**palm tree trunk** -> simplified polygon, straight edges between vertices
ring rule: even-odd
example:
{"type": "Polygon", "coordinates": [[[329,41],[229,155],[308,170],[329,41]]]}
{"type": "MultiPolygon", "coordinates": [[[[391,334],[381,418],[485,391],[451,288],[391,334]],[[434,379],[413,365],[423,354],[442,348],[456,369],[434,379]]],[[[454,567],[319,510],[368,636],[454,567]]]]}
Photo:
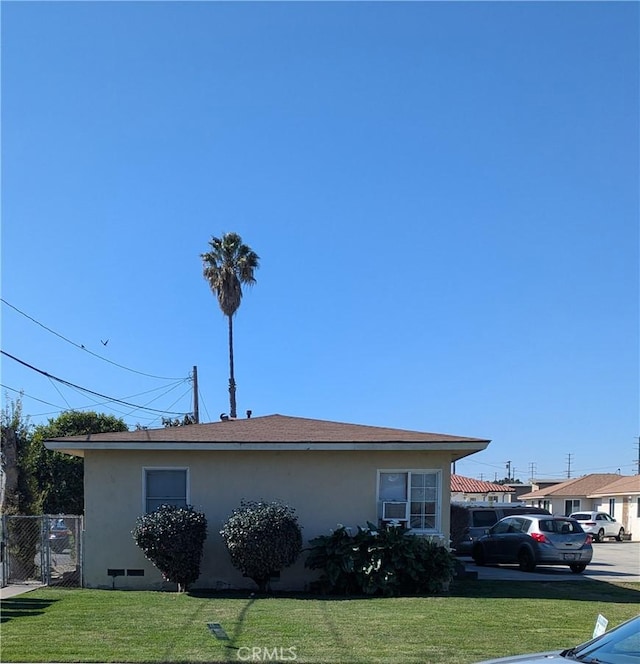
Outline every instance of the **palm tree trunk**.
{"type": "Polygon", "coordinates": [[[228,315],[229,341],[229,356],[230,370],[229,385],[230,407],[230,417],[235,419],[237,415],[236,410],[236,385],[234,375],[233,343],[233,334],[232,315],[228,315]]]}

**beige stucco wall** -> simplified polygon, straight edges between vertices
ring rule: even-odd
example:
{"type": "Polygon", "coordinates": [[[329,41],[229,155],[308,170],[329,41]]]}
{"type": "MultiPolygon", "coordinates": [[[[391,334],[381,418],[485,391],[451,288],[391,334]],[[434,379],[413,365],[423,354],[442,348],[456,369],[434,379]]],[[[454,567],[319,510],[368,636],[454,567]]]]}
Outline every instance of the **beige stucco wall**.
{"type": "MultiPolygon", "coordinates": [[[[112,587],[112,578],[107,575],[107,569],[144,569],[144,577],[128,576],[115,578],[115,588],[162,588],[163,584],[159,573],[145,558],[132,539],[131,532],[137,518],[143,511],[143,467],[189,467],[190,503],[208,518],[208,533],[202,564],[202,574],[195,586],[204,588],[253,587],[252,582],[242,577],[230,564],[219,530],[232,511],[243,500],[280,500],[295,508],[306,541],[320,534],[326,534],[339,523],[353,527],[377,521],[377,470],[441,470],[441,514],[440,532],[448,540],[449,512],[450,454],[436,452],[372,451],[101,451],[87,450],[85,456],[85,499],[84,582],[87,587],[112,587]]],[[[304,554],[294,567],[283,571],[281,579],[273,584],[274,589],[303,589],[311,577],[303,565],[304,554]]]]}

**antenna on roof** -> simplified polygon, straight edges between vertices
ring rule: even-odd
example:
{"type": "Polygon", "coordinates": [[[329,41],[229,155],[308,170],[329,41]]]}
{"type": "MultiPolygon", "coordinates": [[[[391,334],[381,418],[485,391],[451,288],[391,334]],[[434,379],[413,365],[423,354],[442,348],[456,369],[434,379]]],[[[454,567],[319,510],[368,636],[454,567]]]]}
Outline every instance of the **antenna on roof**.
{"type": "Polygon", "coordinates": [[[220,416],[219,415],[221,421],[227,421],[229,420],[229,416],[227,414],[223,413],[221,413],[220,416]]]}
{"type": "Polygon", "coordinates": [[[246,413],[247,419],[250,419],[252,415],[252,410],[247,410],[246,413]]]}

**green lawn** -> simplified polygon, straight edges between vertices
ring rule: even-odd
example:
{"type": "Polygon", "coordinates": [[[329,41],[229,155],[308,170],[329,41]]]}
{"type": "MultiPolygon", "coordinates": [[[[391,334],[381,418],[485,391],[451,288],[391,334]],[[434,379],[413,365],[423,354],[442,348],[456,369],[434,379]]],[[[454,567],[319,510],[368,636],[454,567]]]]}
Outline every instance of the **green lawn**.
{"type": "Polygon", "coordinates": [[[570,646],[590,638],[597,615],[601,613],[614,625],[636,614],[640,601],[640,584],[611,585],[594,581],[516,583],[471,581],[457,584],[447,596],[399,598],[349,599],[294,597],[253,597],[248,594],[233,596],[90,590],[40,589],[2,602],[2,662],[193,662],[294,661],[305,663],[425,663],[468,664],[489,657],[570,646]],[[208,629],[207,623],[220,623],[230,639],[218,641],[208,629]]]}

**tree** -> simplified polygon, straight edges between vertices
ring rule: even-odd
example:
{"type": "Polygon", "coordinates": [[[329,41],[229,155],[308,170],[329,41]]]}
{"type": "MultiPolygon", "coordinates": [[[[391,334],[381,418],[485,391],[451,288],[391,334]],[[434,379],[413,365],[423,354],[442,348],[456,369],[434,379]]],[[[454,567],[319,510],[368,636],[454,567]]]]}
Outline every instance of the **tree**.
{"type": "Polygon", "coordinates": [[[263,502],[243,501],[240,507],[234,510],[220,532],[229,552],[233,565],[257,584],[260,592],[266,592],[270,577],[293,564],[301,552],[302,542],[301,530],[294,511],[291,507],[275,502],[269,503],[263,502]]]}
{"type": "Polygon", "coordinates": [[[52,438],[110,432],[120,432],[129,430],[126,424],[121,418],[92,411],[83,412],[71,410],[63,412],[56,418],[49,419],[48,424],[36,426],[33,435],[33,475],[41,493],[40,498],[42,512],[52,514],[82,514],[84,510],[83,459],[47,449],[44,445],[44,441],[52,438]]]}
{"type": "Polygon", "coordinates": [[[190,425],[195,423],[195,419],[193,415],[189,414],[185,414],[182,419],[178,418],[162,417],[162,423],[165,428],[177,427],[190,425]]]}
{"type": "Polygon", "coordinates": [[[1,465],[4,476],[4,488],[1,499],[0,506],[2,514],[35,514],[39,512],[39,504],[37,496],[37,487],[33,477],[33,471],[32,428],[27,417],[23,415],[22,400],[20,396],[16,401],[8,401],[1,413],[1,465]]]}
{"type": "Polygon", "coordinates": [[[259,268],[259,256],[248,246],[243,243],[241,237],[235,233],[228,233],[219,238],[213,236],[209,242],[210,251],[201,255],[203,262],[203,275],[209,284],[212,292],[217,298],[220,308],[228,320],[229,358],[230,368],[229,386],[230,406],[230,417],[235,418],[237,414],[236,409],[236,386],[234,372],[233,339],[233,318],[240,305],[242,297],[242,285],[255,285],[254,271],[259,268]]]}
{"type": "MultiPolygon", "coordinates": [[[[1,514],[9,516],[34,515],[41,513],[41,498],[33,472],[34,464],[34,449],[32,437],[32,428],[27,417],[23,415],[21,395],[16,401],[8,401],[1,413],[1,463],[4,476],[4,486],[1,503],[1,514]]],[[[34,575],[36,567],[36,554],[40,533],[40,522],[36,519],[12,519],[7,521],[5,537],[8,541],[7,553],[13,574],[19,578],[29,578],[34,575]]]]}
{"type": "Polygon", "coordinates": [[[200,565],[207,532],[207,523],[205,515],[194,510],[191,506],[181,507],[170,505],[163,505],[155,511],[138,517],[135,528],[132,532],[135,542],[145,555],[161,572],[164,579],[177,584],[179,592],[184,592],[200,575],[200,565]]]}

